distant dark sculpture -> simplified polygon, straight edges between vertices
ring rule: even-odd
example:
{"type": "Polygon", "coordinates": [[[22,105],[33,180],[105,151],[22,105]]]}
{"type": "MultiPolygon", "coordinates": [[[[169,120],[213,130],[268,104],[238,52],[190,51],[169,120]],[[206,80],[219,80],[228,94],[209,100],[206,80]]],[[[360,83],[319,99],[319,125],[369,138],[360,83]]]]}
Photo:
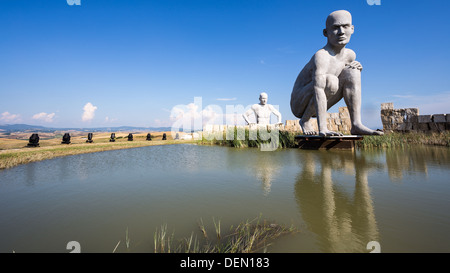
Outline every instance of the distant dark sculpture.
{"type": "Polygon", "coordinates": [[[108,141],[112,142],[115,142],[115,133],[111,133],[110,140],[108,141]]]}
{"type": "Polygon", "coordinates": [[[166,133],[164,133],[162,137],[162,140],[167,140],[166,137],[166,133]]]}
{"type": "Polygon", "coordinates": [[[63,137],[62,136],[62,140],[61,144],[68,144],[72,143],[70,141],[71,137],[69,133],[65,133],[63,137]]]}
{"type": "Polygon", "coordinates": [[[128,141],[133,141],[133,134],[131,133],[129,133],[128,137],[128,141]]]}
{"type": "Polygon", "coordinates": [[[26,145],[29,147],[39,147],[39,137],[37,133],[33,133],[30,137],[29,139],[29,143],[26,145]]]}
{"type": "Polygon", "coordinates": [[[178,140],[179,138],[179,133],[176,133],[175,140],[178,140]]]}
{"type": "Polygon", "coordinates": [[[88,133],[88,139],[85,141],[88,143],[92,143],[93,142],[92,137],[93,137],[93,133],[88,133]]]}
{"type": "Polygon", "coordinates": [[[146,137],[147,142],[148,141],[151,141],[152,140],[151,135],[149,132],[146,137]]]}

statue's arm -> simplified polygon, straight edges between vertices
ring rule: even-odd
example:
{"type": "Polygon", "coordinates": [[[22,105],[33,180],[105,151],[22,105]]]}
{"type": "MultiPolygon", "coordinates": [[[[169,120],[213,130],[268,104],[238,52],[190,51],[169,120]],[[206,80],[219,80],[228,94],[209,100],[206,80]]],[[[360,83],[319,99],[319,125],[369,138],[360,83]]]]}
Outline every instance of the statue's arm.
{"type": "Polygon", "coordinates": [[[254,112],[253,107],[249,109],[243,114],[243,117],[247,124],[250,124],[249,117],[253,112],[254,112]]]}
{"type": "Polygon", "coordinates": [[[282,123],[282,116],[280,112],[272,105],[270,105],[271,110],[274,115],[277,116],[277,121],[278,119],[277,123],[279,124],[282,123]]]}
{"type": "Polygon", "coordinates": [[[329,56],[326,56],[326,53],[319,51],[314,55],[313,60],[313,65],[314,63],[312,74],[312,79],[315,93],[321,93],[325,96],[326,79],[326,76],[328,72],[329,60],[329,56]]]}

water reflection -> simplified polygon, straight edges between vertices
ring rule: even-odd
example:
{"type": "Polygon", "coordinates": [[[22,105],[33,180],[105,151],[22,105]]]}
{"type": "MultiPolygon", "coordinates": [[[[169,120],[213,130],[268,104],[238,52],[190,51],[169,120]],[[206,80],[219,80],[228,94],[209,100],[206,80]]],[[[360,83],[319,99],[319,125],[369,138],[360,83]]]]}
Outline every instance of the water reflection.
{"type": "Polygon", "coordinates": [[[263,190],[263,193],[266,197],[270,193],[272,184],[272,182],[276,176],[280,171],[281,167],[280,165],[280,161],[273,157],[273,154],[265,153],[261,153],[261,155],[256,158],[254,163],[251,169],[257,179],[261,181],[261,185],[263,190]]]}
{"type": "Polygon", "coordinates": [[[25,185],[30,187],[35,185],[35,181],[34,181],[36,174],[36,169],[35,164],[28,164],[27,168],[26,169],[26,174],[25,185]]]}
{"type": "Polygon", "coordinates": [[[450,166],[450,155],[449,150],[441,147],[423,146],[413,148],[397,149],[390,149],[385,151],[386,164],[389,176],[392,181],[401,181],[405,172],[410,173],[422,173],[426,175],[428,174],[428,165],[445,165],[450,166]]]}
{"type": "Polygon", "coordinates": [[[439,147],[411,147],[407,149],[340,151],[306,151],[295,149],[282,149],[272,152],[262,152],[258,149],[242,149],[188,145],[166,145],[71,156],[42,161],[0,171],[0,235],[0,251],[65,251],[66,242],[75,239],[86,242],[84,249],[92,252],[105,251],[110,252],[124,234],[125,228],[130,227],[134,240],[151,243],[148,231],[166,222],[180,236],[188,236],[197,228],[196,221],[202,218],[220,217],[223,223],[236,223],[260,214],[285,224],[297,217],[302,236],[286,237],[273,245],[281,252],[368,252],[365,247],[369,241],[380,241],[383,252],[411,251],[448,252],[450,219],[449,192],[450,149],[439,147]],[[390,183],[388,179],[399,180],[403,183],[390,183]],[[422,175],[426,175],[426,183],[421,183],[422,175]],[[140,234],[134,231],[136,227],[144,231],[140,234]]]}
{"type": "Polygon", "coordinates": [[[282,151],[266,152],[262,152],[257,149],[244,149],[240,150],[236,149],[227,149],[227,166],[230,171],[233,171],[244,168],[250,176],[254,177],[261,182],[261,186],[264,196],[268,196],[271,191],[273,181],[277,178],[285,164],[285,162],[290,160],[289,155],[282,151]]]}
{"type": "Polygon", "coordinates": [[[369,186],[368,175],[371,169],[379,168],[379,164],[375,162],[369,162],[364,155],[351,152],[319,152],[300,153],[303,168],[297,178],[295,186],[295,196],[303,219],[306,223],[308,229],[317,235],[318,245],[321,252],[365,252],[367,243],[371,241],[379,241],[379,235],[369,186]],[[347,193],[343,187],[334,183],[332,174],[337,170],[354,173],[354,182],[353,195],[347,193]]]}

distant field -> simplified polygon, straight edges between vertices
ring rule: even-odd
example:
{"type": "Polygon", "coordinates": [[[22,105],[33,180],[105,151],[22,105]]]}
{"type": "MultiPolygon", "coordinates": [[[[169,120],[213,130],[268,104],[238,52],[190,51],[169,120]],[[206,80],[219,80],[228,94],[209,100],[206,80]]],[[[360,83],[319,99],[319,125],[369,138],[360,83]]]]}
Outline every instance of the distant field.
{"type": "MultiPolygon", "coordinates": [[[[5,135],[0,133],[0,150],[10,149],[14,149],[23,148],[27,146],[29,138],[31,135],[31,133],[12,133],[9,135],[5,135]]],[[[40,141],[39,140],[40,147],[45,147],[57,145],[61,145],[62,137],[64,133],[57,133],[39,133],[40,141]]],[[[70,132],[71,138],[71,144],[79,144],[86,143],[87,137],[87,132],[70,132]]],[[[93,139],[94,143],[110,143],[109,141],[111,133],[109,132],[93,133],[93,139]]],[[[166,133],[167,140],[172,140],[171,132],[152,132],[151,135],[153,140],[161,140],[163,133],[166,133]]],[[[128,132],[120,133],[116,133],[116,142],[127,141],[128,132]]],[[[134,141],[145,140],[147,133],[140,132],[138,133],[133,133],[133,137],[134,141]]]]}
{"type": "Polygon", "coordinates": [[[62,135],[56,134],[52,136],[49,134],[39,134],[40,138],[40,147],[28,148],[27,146],[30,133],[19,135],[8,136],[9,138],[0,137],[0,169],[13,167],[21,164],[48,159],[61,156],[72,155],[84,153],[98,152],[110,150],[123,149],[156,145],[162,145],[184,143],[192,143],[197,142],[192,140],[173,140],[170,132],[159,132],[151,133],[152,137],[152,141],[146,141],[147,133],[133,133],[133,141],[128,141],[128,133],[116,133],[116,142],[109,142],[111,133],[95,133],[93,136],[93,143],[86,143],[87,137],[87,132],[82,134],[75,132],[71,134],[71,144],[61,144],[62,139],[62,135]],[[166,133],[167,140],[162,140],[163,133],[166,133]]]}

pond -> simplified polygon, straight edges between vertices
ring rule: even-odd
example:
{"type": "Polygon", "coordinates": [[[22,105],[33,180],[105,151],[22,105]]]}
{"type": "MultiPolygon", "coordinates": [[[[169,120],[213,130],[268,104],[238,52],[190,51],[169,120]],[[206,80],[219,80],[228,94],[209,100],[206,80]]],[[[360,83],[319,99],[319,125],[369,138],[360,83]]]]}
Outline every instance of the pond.
{"type": "Polygon", "coordinates": [[[164,224],[176,240],[198,233],[200,220],[214,232],[214,222],[220,221],[222,230],[259,217],[272,220],[277,223],[298,228],[299,232],[279,238],[267,248],[267,252],[369,252],[366,247],[369,241],[379,242],[382,252],[450,252],[450,148],[423,146],[400,149],[341,151],[310,151],[295,149],[283,149],[272,152],[263,152],[256,148],[241,149],[225,147],[179,144],[137,148],[63,157],[28,164],[0,171],[0,252],[70,252],[65,247],[70,240],[80,242],[82,252],[111,252],[117,247],[116,252],[154,252],[154,232],[164,224]]]}

